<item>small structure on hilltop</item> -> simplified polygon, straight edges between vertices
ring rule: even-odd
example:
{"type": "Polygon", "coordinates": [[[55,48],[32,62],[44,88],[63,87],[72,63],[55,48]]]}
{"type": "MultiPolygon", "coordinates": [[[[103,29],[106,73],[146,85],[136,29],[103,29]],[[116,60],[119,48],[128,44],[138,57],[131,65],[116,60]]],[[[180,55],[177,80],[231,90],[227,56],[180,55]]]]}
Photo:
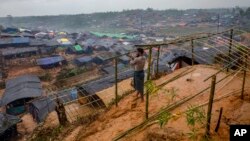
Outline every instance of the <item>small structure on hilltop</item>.
{"type": "Polygon", "coordinates": [[[44,69],[55,68],[53,67],[61,66],[66,63],[66,61],[62,56],[58,55],[50,57],[49,57],[37,59],[36,61],[38,65],[44,69]]]}
{"type": "Polygon", "coordinates": [[[1,141],[5,141],[10,140],[13,136],[17,135],[17,123],[21,122],[21,119],[18,117],[10,115],[4,113],[0,113],[0,139],[1,141]]]}
{"type": "Polygon", "coordinates": [[[6,81],[6,88],[1,100],[1,106],[5,106],[6,108],[6,113],[13,115],[17,115],[22,113],[25,112],[26,108],[26,103],[35,98],[38,97],[42,96],[42,89],[40,80],[37,76],[31,75],[24,75],[6,81]]]}

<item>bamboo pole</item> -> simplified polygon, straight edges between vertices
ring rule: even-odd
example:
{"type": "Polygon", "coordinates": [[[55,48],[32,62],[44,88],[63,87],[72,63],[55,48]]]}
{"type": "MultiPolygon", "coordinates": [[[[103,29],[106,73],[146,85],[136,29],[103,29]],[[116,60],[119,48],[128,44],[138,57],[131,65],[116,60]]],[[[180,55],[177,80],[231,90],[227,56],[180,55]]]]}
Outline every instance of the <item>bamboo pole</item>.
{"type": "Polygon", "coordinates": [[[247,61],[248,56],[246,54],[245,58],[245,62],[244,60],[245,66],[243,77],[242,87],[241,96],[242,101],[244,98],[244,93],[245,83],[246,75],[247,61]]]}
{"type": "Polygon", "coordinates": [[[117,108],[118,105],[118,59],[116,56],[115,61],[115,104],[117,108]]]}
{"type": "Polygon", "coordinates": [[[211,84],[210,95],[208,109],[207,114],[207,118],[206,129],[205,136],[208,137],[210,136],[210,130],[211,116],[212,109],[214,96],[215,92],[216,79],[216,75],[215,74],[212,78],[211,84]]]}
{"type": "MultiPolygon", "coordinates": [[[[150,47],[149,50],[148,64],[147,77],[147,81],[150,80],[151,68],[151,63],[152,51],[152,47],[150,47]]],[[[149,93],[147,89],[146,96],[146,102],[145,106],[146,104],[145,111],[145,116],[147,120],[148,118],[148,114],[149,100],[149,93]]]]}
{"type": "Polygon", "coordinates": [[[221,106],[219,116],[215,130],[215,132],[218,132],[219,126],[220,128],[220,123],[223,110],[223,106],[222,108],[221,106]]]}
{"type": "Polygon", "coordinates": [[[157,63],[156,74],[158,77],[159,69],[159,62],[160,54],[160,50],[161,46],[158,46],[157,59],[157,63]]]}
{"type": "MultiPolygon", "coordinates": [[[[196,42],[202,43],[205,44],[210,47],[223,54],[224,54],[224,52],[211,45],[210,45],[207,43],[199,41],[196,40],[196,42]]],[[[232,49],[232,50],[234,53],[230,55],[232,56],[228,56],[231,60],[235,60],[234,59],[233,57],[237,58],[239,57],[235,54],[238,53],[232,49]]],[[[238,62],[234,62],[238,65],[234,65],[240,68],[243,67],[240,65],[243,65],[238,62]]],[[[220,57],[218,58],[223,60],[224,61],[228,61],[222,57],[220,57]]],[[[248,68],[247,70],[249,70],[248,68]]]]}
{"type": "Polygon", "coordinates": [[[206,81],[215,75],[216,75],[223,71],[231,65],[236,62],[243,58],[244,57],[240,57],[236,59],[227,64],[226,66],[222,68],[218,71],[212,75],[208,77],[203,81],[205,82],[206,81]]]}
{"type": "MultiPolygon", "coordinates": [[[[232,45],[233,37],[233,29],[231,29],[230,32],[230,36],[229,49],[229,55],[228,55],[230,58],[231,54],[232,45]]],[[[231,60],[229,57],[228,61],[230,62],[231,60]]],[[[229,68],[227,68],[227,73],[229,70],[229,68]]]]}
{"type": "Polygon", "coordinates": [[[194,40],[192,38],[191,43],[191,44],[192,50],[191,48],[192,54],[192,67],[194,64],[194,40]]]}

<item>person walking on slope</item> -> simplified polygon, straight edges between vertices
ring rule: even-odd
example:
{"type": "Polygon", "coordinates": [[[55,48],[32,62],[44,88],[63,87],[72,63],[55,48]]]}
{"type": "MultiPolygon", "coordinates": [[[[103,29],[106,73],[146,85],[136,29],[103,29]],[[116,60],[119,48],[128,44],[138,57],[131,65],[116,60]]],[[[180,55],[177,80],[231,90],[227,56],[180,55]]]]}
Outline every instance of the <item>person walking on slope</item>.
{"type": "Polygon", "coordinates": [[[144,91],[143,93],[144,89],[144,68],[146,60],[145,56],[144,55],[144,50],[141,48],[137,48],[136,54],[137,55],[133,57],[132,55],[130,63],[133,66],[134,70],[134,87],[137,92],[137,98],[140,95],[142,103],[144,100],[144,95],[143,97],[144,91]]]}

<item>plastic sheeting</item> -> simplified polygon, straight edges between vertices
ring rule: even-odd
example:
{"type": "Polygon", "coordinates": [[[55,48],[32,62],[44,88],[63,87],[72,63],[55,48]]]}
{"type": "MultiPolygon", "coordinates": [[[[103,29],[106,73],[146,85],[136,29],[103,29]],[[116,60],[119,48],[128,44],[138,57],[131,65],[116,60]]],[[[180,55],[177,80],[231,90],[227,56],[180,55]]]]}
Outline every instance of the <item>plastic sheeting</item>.
{"type": "Polygon", "coordinates": [[[44,121],[47,115],[51,112],[55,110],[56,104],[53,99],[52,101],[50,97],[45,97],[43,98],[32,101],[29,105],[29,111],[32,115],[35,120],[39,123],[44,121]]]}
{"type": "Polygon", "coordinates": [[[41,58],[36,60],[37,64],[43,66],[44,65],[48,65],[55,64],[61,62],[65,60],[62,56],[55,56],[51,57],[41,58]]]}
{"type": "Polygon", "coordinates": [[[6,88],[1,100],[1,105],[6,105],[16,100],[26,98],[33,98],[38,97],[42,95],[42,89],[40,81],[38,77],[33,75],[25,75],[7,81],[6,84],[6,88]]]}
{"type": "Polygon", "coordinates": [[[7,130],[18,123],[22,121],[21,120],[19,117],[10,115],[4,113],[0,113],[0,135],[1,135],[7,130]]]}

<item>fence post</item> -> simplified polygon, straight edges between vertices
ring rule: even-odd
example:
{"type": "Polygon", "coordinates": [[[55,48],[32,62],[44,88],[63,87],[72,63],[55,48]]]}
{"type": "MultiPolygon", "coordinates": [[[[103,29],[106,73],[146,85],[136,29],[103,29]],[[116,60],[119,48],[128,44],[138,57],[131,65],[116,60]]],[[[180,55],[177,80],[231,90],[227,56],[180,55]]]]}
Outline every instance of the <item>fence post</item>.
{"type": "Polygon", "coordinates": [[[208,108],[207,113],[207,117],[206,128],[205,137],[209,137],[210,135],[210,130],[211,116],[213,101],[214,96],[215,92],[216,79],[216,75],[215,74],[212,78],[211,85],[210,94],[208,108]]]}
{"type": "MultiPolygon", "coordinates": [[[[147,81],[150,80],[151,70],[151,65],[152,51],[152,47],[149,48],[148,64],[147,77],[147,81]]],[[[146,104],[145,110],[146,108],[145,116],[147,120],[148,118],[148,114],[149,100],[149,93],[147,89],[146,96],[146,103],[145,106],[146,104]]]]}
{"type": "Polygon", "coordinates": [[[156,74],[158,77],[159,69],[159,64],[160,50],[161,46],[158,46],[157,59],[157,63],[156,74]]]}
{"type": "MultiPolygon", "coordinates": [[[[229,49],[229,55],[228,58],[229,56],[228,61],[230,64],[231,59],[230,59],[232,47],[233,35],[233,29],[231,29],[230,32],[230,36],[229,49]]],[[[229,70],[229,68],[227,68],[227,73],[229,70]]]]}
{"type": "Polygon", "coordinates": [[[244,60],[245,67],[243,77],[242,87],[241,96],[242,101],[244,98],[244,92],[245,84],[246,74],[247,64],[247,60],[248,56],[246,54],[245,58],[245,62],[244,60]]]}
{"type": "Polygon", "coordinates": [[[116,56],[115,61],[115,102],[117,108],[118,105],[118,59],[116,56]]]}
{"type": "Polygon", "coordinates": [[[194,64],[194,40],[192,38],[191,43],[191,44],[192,50],[191,48],[192,54],[192,67],[194,64]]]}

